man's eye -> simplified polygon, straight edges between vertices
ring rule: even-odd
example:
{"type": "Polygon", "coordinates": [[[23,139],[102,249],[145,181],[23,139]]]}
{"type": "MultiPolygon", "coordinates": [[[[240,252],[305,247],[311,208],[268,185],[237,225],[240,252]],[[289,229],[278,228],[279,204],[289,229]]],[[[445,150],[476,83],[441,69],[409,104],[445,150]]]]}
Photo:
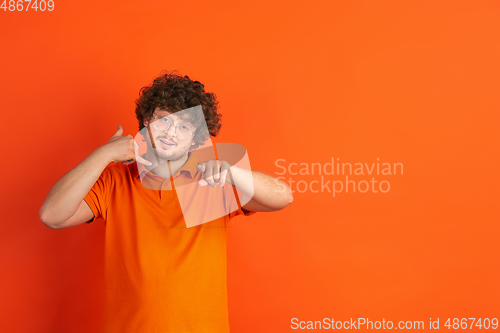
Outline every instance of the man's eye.
{"type": "Polygon", "coordinates": [[[188,130],[186,131],[191,130],[191,128],[185,125],[181,125],[181,128],[184,130],[188,130]]]}

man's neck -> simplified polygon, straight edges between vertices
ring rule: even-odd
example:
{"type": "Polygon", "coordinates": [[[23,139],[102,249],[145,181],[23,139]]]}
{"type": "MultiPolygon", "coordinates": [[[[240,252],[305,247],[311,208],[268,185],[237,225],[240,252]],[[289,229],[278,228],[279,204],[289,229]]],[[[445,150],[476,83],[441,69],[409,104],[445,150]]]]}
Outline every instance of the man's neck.
{"type": "Polygon", "coordinates": [[[171,177],[169,170],[168,164],[170,164],[170,168],[173,176],[182,166],[184,166],[188,159],[189,153],[177,160],[165,160],[160,158],[153,153],[147,152],[146,156],[146,160],[152,161],[156,161],[159,163],[156,167],[152,168],[149,166],[145,166],[147,170],[165,179],[167,179],[171,177]]]}

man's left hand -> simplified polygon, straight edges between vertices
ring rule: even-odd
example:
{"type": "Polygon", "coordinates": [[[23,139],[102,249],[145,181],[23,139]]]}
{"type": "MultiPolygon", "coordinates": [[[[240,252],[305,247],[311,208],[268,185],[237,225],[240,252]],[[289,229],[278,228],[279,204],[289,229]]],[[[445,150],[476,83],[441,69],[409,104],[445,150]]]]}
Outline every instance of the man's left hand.
{"type": "Polygon", "coordinates": [[[220,160],[209,160],[211,161],[204,162],[197,165],[197,169],[202,173],[203,177],[198,183],[201,186],[205,186],[209,185],[213,187],[216,187],[218,183],[222,188],[226,182],[232,185],[231,178],[228,174],[230,171],[231,166],[228,162],[220,160]]]}

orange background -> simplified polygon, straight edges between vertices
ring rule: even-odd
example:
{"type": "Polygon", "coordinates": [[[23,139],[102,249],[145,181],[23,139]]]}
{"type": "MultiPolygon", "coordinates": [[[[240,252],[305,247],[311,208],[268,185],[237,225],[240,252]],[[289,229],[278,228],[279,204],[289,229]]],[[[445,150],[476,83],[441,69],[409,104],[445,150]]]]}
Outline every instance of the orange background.
{"type": "MultiPolygon", "coordinates": [[[[101,324],[104,221],[62,230],[49,229],[38,220],[39,207],[56,181],[114,134],[119,123],[127,134],[136,135],[138,128],[133,109],[139,90],[164,70],[175,70],[201,82],[218,96],[223,117],[221,133],[213,142],[236,142],[246,146],[253,168],[274,174],[282,171],[274,163],[328,163],[333,158],[352,163],[404,163],[404,175],[376,176],[391,183],[389,193],[294,193],[294,203],[282,211],[234,219],[228,235],[229,312],[232,332],[290,332],[292,319],[309,320],[364,318],[397,321],[440,319],[442,328],[446,318],[500,318],[499,211],[499,145],[500,5],[497,1],[255,1],[244,3],[232,1],[55,1],[54,12],[0,12],[0,100],[4,122],[2,200],[0,332],[96,332],[101,324]]],[[[296,181],[320,180],[319,175],[285,175],[296,181]]],[[[346,177],[324,176],[327,181],[346,177]]]]}

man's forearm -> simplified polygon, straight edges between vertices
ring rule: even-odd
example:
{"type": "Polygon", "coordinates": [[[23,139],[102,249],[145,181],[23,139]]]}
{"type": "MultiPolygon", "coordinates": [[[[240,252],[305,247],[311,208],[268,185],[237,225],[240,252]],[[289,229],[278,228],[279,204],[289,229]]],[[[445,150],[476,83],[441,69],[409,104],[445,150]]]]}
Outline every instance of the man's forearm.
{"type": "Polygon", "coordinates": [[[230,168],[232,177],[228,177],[228,182],[244,193],[243,199],[249,197],[254,201],[259,204],[274,210],[282,209],[289,205],[293,200],[293,196],[291,190],[288,185],[283,181],[259,171],[245,169],[234,166],[230,168]]]}
{"type": "Polygon", "coordinates": [[[42,222],[48,226],[55,226],[66,221],[75,214],[82,201],[100,176],[103,171],[110,162],[102,149],[99,148],[94,151],[75,167],[58,180],[48,193],[46,198],[39,211],[39,216],[42,222]]]}

